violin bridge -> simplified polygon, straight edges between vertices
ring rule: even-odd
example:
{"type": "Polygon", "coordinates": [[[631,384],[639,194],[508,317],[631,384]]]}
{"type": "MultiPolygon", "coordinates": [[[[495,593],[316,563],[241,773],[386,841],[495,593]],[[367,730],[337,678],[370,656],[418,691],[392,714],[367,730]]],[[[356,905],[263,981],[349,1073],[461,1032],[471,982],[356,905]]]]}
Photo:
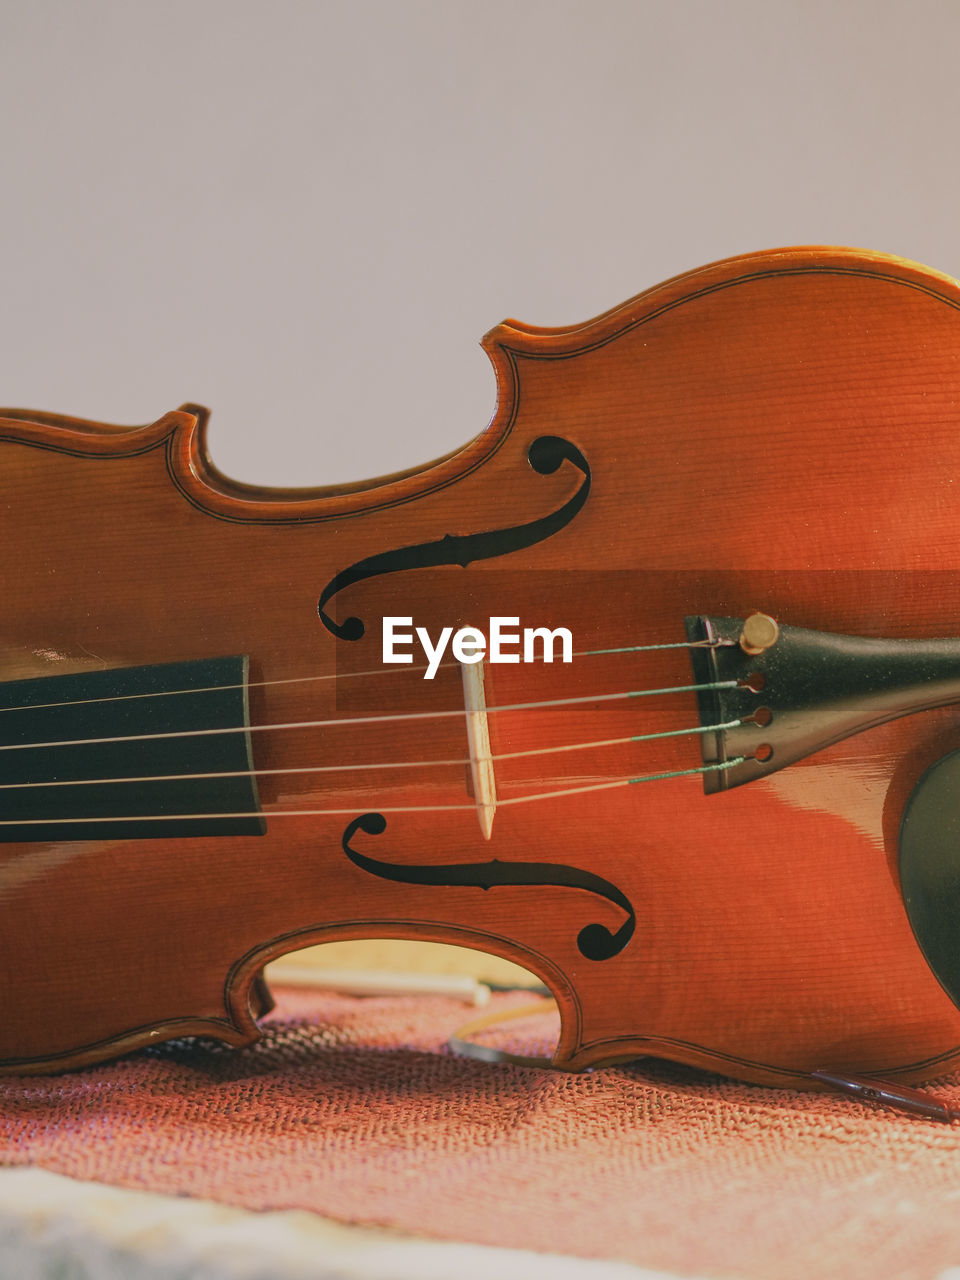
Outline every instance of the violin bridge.
{"type": "Polygon", "coordinates": [[[484,687],[483,660],[473,664],[461,663],[461,669],[472,780],[478,818],[485,839],[491,839],[497,804],[495,777],[490,742],[484,687]]]}

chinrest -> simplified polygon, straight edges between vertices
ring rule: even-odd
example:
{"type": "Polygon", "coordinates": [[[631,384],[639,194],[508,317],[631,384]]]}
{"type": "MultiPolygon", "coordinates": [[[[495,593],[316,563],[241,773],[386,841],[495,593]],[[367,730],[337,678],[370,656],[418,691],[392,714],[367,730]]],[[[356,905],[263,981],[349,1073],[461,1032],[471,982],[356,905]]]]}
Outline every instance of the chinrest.
{"type": "Polygon", "coordinates": [[[960,802],[960,754],[959,750],[946,755],[925,771],[910,796],[901,823],[899,851],[899,866],[902,896],[914,935],[931,969],[955,1004],[960,1005],[960,802]]]}

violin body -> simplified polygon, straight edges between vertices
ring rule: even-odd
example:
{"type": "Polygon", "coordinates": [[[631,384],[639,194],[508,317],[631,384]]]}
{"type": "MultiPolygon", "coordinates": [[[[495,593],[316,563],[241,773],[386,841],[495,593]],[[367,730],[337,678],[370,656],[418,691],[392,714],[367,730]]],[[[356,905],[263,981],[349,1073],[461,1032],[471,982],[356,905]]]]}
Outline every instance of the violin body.
{"type": "Polygon", "coordinates": [[[898,864],[903,814],[926,772],[960,746],[960,713],[950,701],[873,722],[743,786],[705,792],[703,723],[684,620],[768,614],[784,625],[832,635],[924,641],[960,635],[960,286],[946,277],[900,260],[843,249],[803,249],[747,255],[672,280],[584,325],[548,330],[506,321],[484,339],[498,378],[498,408],[489,429],[461,450],[420,471],[339,490],[260,490],[220,476],[204,452],[205,414],[191,405],[135,430],[13,410],[0,417],[4,605],[0,619],[0,743],[0,814],[8,832],[0,847],[0,1065],[14,1074],[64,1070],[182,1034],[248,1044],[269,1004],[262,967],[286,951],[333,939],[400,936],[471,946],[523,964],[553,989],[563,1018],[555,1064],[569,1069],[652,1054],[761,1083],[804,1086],[817,1068],[919,1080],[960,1064],[960,1012],[930,967],[905,909],[898,864]],[[573,662],[483,663],[486,720],[498,801],[488,840],[479,821],[458,666],[446,663],[429,682],[418,667],[382,663],[382,617],[459,628],[501,615],[573,634],[573,662]],[[208,724],[202,690],[230,686],[234,702],[208,724]],[[176,723],[140,711],[180,701],[194,710],[176,723]],[[166,793],[163,778],[194,777],[201,790],[166,793]],[[132,760],[144,741],[162,741],[163,756],[132,760]],[[230,724],[236,751],[220,756],[219,725],[230,724]],[[202,802],[226,775],[243,788],[202,802]],[[612,695],[653,689],[682,691],[621,699],[612,695]],[[99,751],[86,771],[84,741],[99,751]]]}

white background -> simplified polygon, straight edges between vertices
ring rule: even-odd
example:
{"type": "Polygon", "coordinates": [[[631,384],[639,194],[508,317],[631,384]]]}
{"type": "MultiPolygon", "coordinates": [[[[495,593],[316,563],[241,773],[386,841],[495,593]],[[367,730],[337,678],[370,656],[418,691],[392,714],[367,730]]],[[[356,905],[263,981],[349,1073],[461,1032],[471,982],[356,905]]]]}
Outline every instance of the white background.
{"type": "Polygon", "coordinates": [[[838,243],[887,250],[960,275],[959,3],[917,1],[595,0],[123,0],[0,0],[0,402],[127,423],[148,422],[188,398],[213,407],[212,453],[220,468],[243,480],[267,484],[323,484],[381,474],[429,460],[475,436],[493,413],[494,380],[476,340],[507,314],[539,325],[579,322],[674,273],[735,253],[787,244],[838,243]]]}

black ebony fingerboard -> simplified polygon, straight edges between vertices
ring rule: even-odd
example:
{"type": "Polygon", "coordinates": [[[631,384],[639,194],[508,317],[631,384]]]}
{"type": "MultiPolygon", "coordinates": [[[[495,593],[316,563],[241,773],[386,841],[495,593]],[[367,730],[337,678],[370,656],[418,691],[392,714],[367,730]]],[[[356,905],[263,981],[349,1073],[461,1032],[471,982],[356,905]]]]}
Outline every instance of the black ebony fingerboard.
{"type": "Polygon", "coordinates": [[[163,838],[263,834],[267,828],[260,807],[252,761],[247,700],[247,657],[238,656],[107,670],[0,683],[0,842],[163,838]]]}

